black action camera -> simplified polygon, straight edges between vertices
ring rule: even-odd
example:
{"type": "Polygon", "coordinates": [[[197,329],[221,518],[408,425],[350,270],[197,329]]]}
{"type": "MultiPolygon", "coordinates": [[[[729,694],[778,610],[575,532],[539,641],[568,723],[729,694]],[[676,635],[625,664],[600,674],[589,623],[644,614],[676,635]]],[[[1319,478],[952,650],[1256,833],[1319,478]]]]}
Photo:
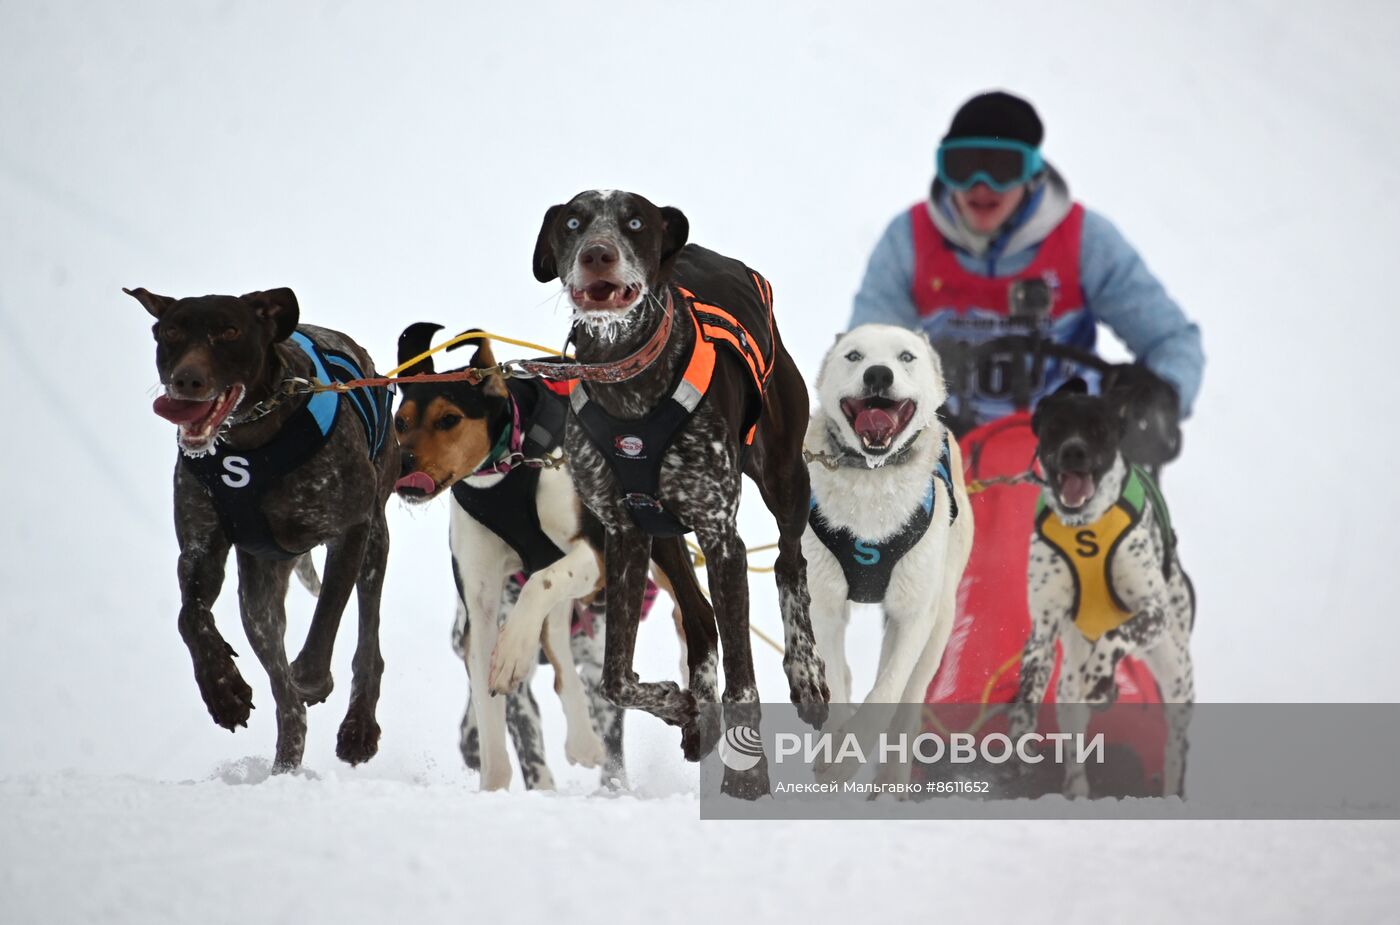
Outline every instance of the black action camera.
{"type": "Polygon", "coordinates": [[[1048,316],[1053,302],[1053,290],[1047,281],[1042,278],[1016,280],[1009,288],[1009,313],[1011,321],[1031,325],[1036,325],[1048,316]]]}

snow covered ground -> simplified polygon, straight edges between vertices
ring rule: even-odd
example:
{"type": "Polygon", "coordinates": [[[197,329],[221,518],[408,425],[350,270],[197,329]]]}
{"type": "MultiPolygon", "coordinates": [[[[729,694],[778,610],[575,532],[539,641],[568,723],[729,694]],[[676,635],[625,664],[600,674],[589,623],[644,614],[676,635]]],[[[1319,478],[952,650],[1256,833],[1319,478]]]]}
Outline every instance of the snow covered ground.
{"type": "MultiPolygon", "coordinates": [[[[307,779],[263,780],[274,731],[266,708],[233,737],[208,722],[179,637],[169,494],[171,431],[147,410],[155,382],[148,319],[121,285],[180,295],[293,286],[307,319],[351,332],[388,367],[402,325],[422,319],[560,343],[567,315],[525,269],[543,209],[589,186],[627,187],[688,212],[694,240],[740,256],[773,279],[786,341],[808,373],[845,317],[867,253],[887,220],[925,190],[934,142],[963,98],[999,85],[1030,95],[1048,124],[1046,151],[1084,201],[1109,213],[1204,329],[1209,362],[1203,395],[1166,486],[1202,604],[1195,642],[1200,694],[1208,701],[1397,701],[1400,681],[1383,659],[1400,645],[1393,601],[1400,595],[1400,492],[1394,487],[1392,254],[1396,229],[1400,14],[1390,3],[1001,3],[414,4],[165,2],[114,6],[60,0],[0,5],[0,355],[8,381],[0,481],[9,500],[0,537],[0,922],[459,920],[481,914],[569,920],[906,913],[963,917],[1031,906],[1051,919],[1089,915],[1258,921],[1376,919],[1394,906],[1400,826],[1375,823],[700,824],[693,769],[681,763],[674,733],[636,717],[627,733],[634,795],[595,796],[592,773],[562,768],[560,711],[539,680],[560,794],[478,794],[455,749],[466,678],[447,645],[453,602],[445,547],[446,509],[391,511],[394,545],[386,592],[381,755],[357,771],[334,761],[333,732],[345,705],[354,620],[338,644],[336,695],[311,712],[307,779]]],[[[638,669],[647,677],[675,676],[675,639],[660,619],[642,628],[638,669]]],[[[215,611],[262,706],[271,698],[242,638],[231,589],[215,611]]],[[[754,623],[779,632],[771,585],[754,581],[754,623]]],[[[761,689],[784,696],[777,656],[756,648],[761,689]]],[[[741,523],[751,544],[771,540],[771,527],[755,502],[741,523]]],[[[293,588],[291,639],[305,629],[311,599],[293,588]]],[[[867,678],[875,647],[873,618],[859,645],[867,678]]]]}

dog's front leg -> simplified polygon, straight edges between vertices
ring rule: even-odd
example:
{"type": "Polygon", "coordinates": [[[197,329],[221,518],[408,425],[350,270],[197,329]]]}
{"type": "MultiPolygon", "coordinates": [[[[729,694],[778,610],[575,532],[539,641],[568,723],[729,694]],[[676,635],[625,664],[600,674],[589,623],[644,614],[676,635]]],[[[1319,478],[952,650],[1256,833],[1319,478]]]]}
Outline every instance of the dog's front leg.
{"type": "Polygon", "coordinates": [[[708,583],[719,631],[725,686],[722,699],[726,703],[755,703],[759,701],[754,672],[750,636],[746,546],[735,530],[732,521],[697,528],[696,534],[707,563],[708,583]]]}
{"type": "MultiPolygon", "coordinates": [[[[801,428],[788,421],[776,429],[772,442],[778,449],[770,471],[759,473],[757,480],[766,504],[775,518],[779,530],[778,553],[774,568],[785,635],[783,666],[789,682],[791,702],[798,705],[799,716],[815,728],[825,724],[830,694],[823,658],[819,655],[812,624],[806,562],[802,548],[811,502],[810,475],[801,455],[801,428]]],[[[728,686],[728,661],[726,656],[726,682],[728,686]]],[[[806,421],[804,400],[804,412],[798,420],[806,421]]],[[[747,616],[747,600],[743,610],[747,616]]]]}
{"type": "Polygon", "coordinates": [[[592,625],[579,632],[571,635],[570,645],[582,682],[587,693],[594,724],[604,743],[606,757],[600,776],[601,786],[612,789],[625,789],[627,785],[626,765],[623,745],[625,711],[617,707],[602,696],[602,668],[604,659],[603,648],[606,629],[606,608],[600,595],[596,600],[578,606],[585,608],[592,625]]]}
{"type": "MultiPolygon", "coordinates": [[[[750,646],[746,547],[730,522],[711,522],[696,532],[707,562],[709,586],[719,629],[725,676],[723,730],[756,731],[760,728],[761,714],[750,646]]],[[[720,792],[744,800],[754,800],[770,793],[767,759],[760,755],[760,761],[747,769],[737,770],[725,765],[720,792]]]]}
{"type": "MultiPolygon", "coordinates": [[[[550,612],[546,620],[544,642],[545,653],[555,672],[555,689],[560,697],[566,717],[566,758],[570,763],[592,768],[602,766],[606,757],[604,746],[595,729],[590,715],[587,695],[574,663],[570,642],[570,626],[574,600],[570,597],[557,603],[550,612]]],[[[596,561],[590,550],[587,557],[591,561],[596,561]]]]}
{"type": "Polygon", "coordinates": [[[322,586],[303,647],[292,665],[292,675],[301,696],[308,706],[325,701],[333,689],[331,666],[334,644],[342,615],[362,570],[370,537],[371,523],[367,522],[350,527],[339,538],[328,544],[325,571],[322,577],[322,586]]]}
{"type": "Polygon", "coordinates": [[[700,587],[684,541],[677,537],[654,540],[651,554],[664,579],[663,584],[672,597],[682,658],[683,675],[688,678],[688,689],[695,699],[699,711],[695,720],[682,728],[682,752],[687,761],[699,761],[715,747],[722,733],[718,711],[705,709],[706,705],[718,704],[719,698],[717,673],[719,636],[713,608],[700,587]]]}
{"type": "Polygon", "coordinates": [[[652,557],[662,573],[665,590],[672,596],[675,607],[673,616],[679,615],[678,628],[682,651],[683,674],[688,678],[688,687],[699,703],[713,703],[719,700],[717,673],[718,651],[718,632],[712,605],[706,600],[696,579],[694,567],[681,537],[654,539],[652,546],[652,557]]]}
{"type": "Polygon", "coordinates": [[[1163,796],[1184,795],[1184,774],[1188,744],[1187,736],[1193,710],[1194,696],[1193,667],[1186,644],[1176,633],[1164,633],[1162,639],[1142,656],[1159,687],[1167,726],[1167,739],[1164,757],[1163,796]]]}
{"type": "MultiPolygon", "coordinates": [[[[352,690],[347,713],[338,732],[336,753],[340,759],[354,765],[368,760],[376,754],[380,733],[376,712],[384,666],[379,644],[380,606],[385,569],[389,552],[389,536],[386,519],[382,510],[377,509],[371,521],[357,582],[358,636],[353,662],[352,690]]],[[[306,691],[297,680],[304,697],[306,691]]]]}
{"type": "Polygon", "coordinates": [[[490,655],[498,635],[497,619],[505,578],[504,560],[477,549],[473,560],[467,560],[459,555],[454,541],[453,565],[460,597],[461,616],[465,614],[465,631],[455,634],[461,642],[471,692],[470,707],[476,718],[480,748],[479,758],[482,790],[508,789],[512,773],[506,748],[505,701],[491,693],[489,685],[490,655]]]}
{"type": "MultiPolygon", "coordinates": [[[[932,569],[932,576],[922,561],[910,561],[899,565],[885,601],[886,625],[877,677],[865,703],[903,703],[916,667],[934,636],[945,583],[941,568],[932,569]]],[[[946,527],[938,528],[942,536],[929,536],[922,542],[940,550],[946,548],[946,527]]],[[[923,703],[921,691],[916,702],[923,703]]],[[[946,644],[946,630],[941,639],[946,644]]]]}
{"type": "Polygon", "coordinates": [[[1087,798],[1090,794],[1088,779],[1084,764],[1078,760],[1078,744],[1087,730],[1091,709],[1085,702],[1087,672],[1082,669],[1093,657],[1091,644],[1078,630],[1070,629],[1061,635],[1062,657],[1061,668],[1056,691],[1055,713],[1059,731],[1071,735],[1070,745],[1066,748],[1065,775],[1063,786],[1063,795],[1073,798],[1087,798]]]}
{"type": "Polygon", "coordinates": [[[817,649],[823,663],[832,703],[850,704],[852,695],[852,674],[845,650],[846,637],[850,616],[850,606],[845,597],[845,589],[828,589],[819,587],[812,600],[812,620],[817,649]]]}
{"type": "Polygon", "coordinates": [[[674,682],[639,682],[633,670],[634,649],[650,556],[651,539],[624,518],[624,522],[607,527],[604,558],[606,574],[605,597],[607,611],[603,676],[603,693],[609,700],[620,707],[641,709],[672,725],[682,726],[693,719],[697,712],[694,697],[674,682]]]}
{"type": "MultiPolygon", "coordinates": [[[[866,755],[873,752],[881,735],[903,731],[916,725],[922,715],[923,690],[916,695],[908,694],[916,665],[920,663],[936,633],[937,602],[942,590],[941,578],[929,579],[918,561],[901,562],[885,602],[886,621],[876,681],[858,710],[842,726],[838,736],[854,736],[866,755]],[[907,577],[916,572],[919,577],[912,581],[907,577]]],[[[877,777],[884,783],[907,781],[910,769],[906,763],[884,762],[877,777]]],[[[831,781],[843,773],[848,776],[858,770],[848,766],[841,772],[832,772],[831,781]]],[[[945,634],[936,644],[939,649],[946,640],[945,634]]]]}
{"type": "Polygon", "coordinates": [[[1045,699],[1054,665],[1056,639],[1062,626],[1067,622],[1074,601],[1075,585],[1067,563],[1046,543],[1037,537],[1032,543],[1028,561],[1028,608],[1031,620],[1030,632],[1022,650],[1018,691],[1009,711],[1009,733],[1014,740],[1035,729],[1041,705],[1045,699]]]}
{"type": "MultiPolygon", "coordinates": [[[[932,680],[942,660],[955,620],[957,586],[946,572],[942,587],[932,606],[933,616],[932,631],[912,670],[897,713],[891,725],[891,733],[904,735],[907,742],[912,742],[922,728],[924,720],[924,706],[932,680]]],[[[882,779],[892,783],[907,784],[911,778],[912,766],[909,762],[888,762],[881,767],[890,771],[882,779]]]]}
{"type": "Polygon", "coordinates": [[[495,602],[499,597],[499,589],[478,588],[478,594],[469,597],[466,605],[471,625],[471,643],[466,660],[472,699],[478,722],[480,743],[481,789],[487,791],[508,789],[512,774],[506,747],[506,698],[493,696],[489,688],[489,653],[497,636],[495,602]]]}
{"type": "Polygon", "coordinates": [[[575,542],[563,558],[529,577],[509,615],[491,654],[490,687],[493,692],[503,694],[514,690],[535,666],[541,640],[541,632],[550,614],[593,590],[599,579],[597,558],[586,542],[575,542]]]}
{"type": "Polygon", "coordinates": [[[217,630],[211,609],[220,592],[224,578],[229,545],[220,531],[213,529],[197,538],[179,529],[181,550],[177,570],[182,602],[178,620],[179,631],[190,653],[200,694],[216,724],[232,731],[246,724],[253,706],[251,688],[242,677],[233,659],[236,653],[217,630]]]}
{"type": "Polygon", "coordinates": [[[240,607],[245,632],[254,651],[267,672],[277,710],[277,740],[273,774],[294,770],[300,766],[304,750],[306,729],[306,707],[294,682],[286,654],[284,639],[286,624],[285,599],[293,562],[262,560],[240,549],[237,553],[240,607]]]}

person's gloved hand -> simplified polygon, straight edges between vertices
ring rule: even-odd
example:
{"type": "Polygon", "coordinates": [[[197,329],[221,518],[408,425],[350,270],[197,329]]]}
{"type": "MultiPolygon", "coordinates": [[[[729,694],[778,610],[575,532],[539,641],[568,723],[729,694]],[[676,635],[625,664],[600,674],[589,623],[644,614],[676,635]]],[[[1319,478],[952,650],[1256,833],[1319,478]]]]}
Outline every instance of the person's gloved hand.
{"type": "Polygon", "coordinates": [[[1126,460],[1144,467],[1156,467],[1175,459],[1180,454],[1182,438],[1180,428],[1180,400],[1175,387],[1140,363],[1116,365],[1103,376],[1102,394],[1116,405],[1123,420],[1124,428],[1121,449],[1126,460]]]}

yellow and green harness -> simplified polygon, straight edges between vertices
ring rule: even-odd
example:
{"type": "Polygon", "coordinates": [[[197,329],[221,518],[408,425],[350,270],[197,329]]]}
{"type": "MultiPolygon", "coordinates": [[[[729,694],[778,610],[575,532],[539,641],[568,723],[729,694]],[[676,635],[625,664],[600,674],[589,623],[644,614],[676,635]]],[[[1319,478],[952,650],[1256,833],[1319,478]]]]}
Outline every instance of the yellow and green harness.
{"type": "Polygon", "coordinates": [[[1169,580],[1175,557],[1175,536],[1164,499],[1150,476],[1138,466],[1131,466],[1120,497],[1107,512],[1091,524],[1072,526],[1064,524],[1042,498],[1037,502],[1036,533],[1068,562],[1074,582],[1073,623],[1088,640],[1095,641],[1133,616],[1113,586],[1111,575],[1112,558],[1124,538],[1142,520],[1147,502],[1151,502],[1156,526],[1161,536],[1163,578],[1169,580]]]}

